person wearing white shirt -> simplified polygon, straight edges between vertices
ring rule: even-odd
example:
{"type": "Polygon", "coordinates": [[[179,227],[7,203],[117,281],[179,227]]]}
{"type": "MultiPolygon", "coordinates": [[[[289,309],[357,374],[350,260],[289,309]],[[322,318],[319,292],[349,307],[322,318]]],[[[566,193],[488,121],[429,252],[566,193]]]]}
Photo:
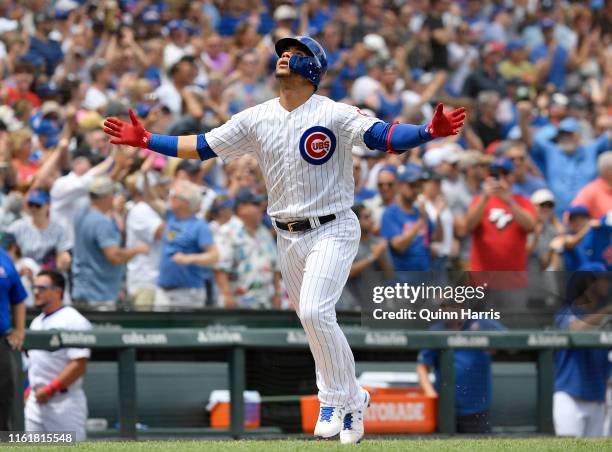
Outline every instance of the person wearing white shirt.
{"type": "MultiPolygon", "coordinates": [[[[82,441],[86,439],[87,401],[81,384],[91,353],[89,349],[69,348],[62,348],[56,351],[34,350],[28,351],[28,376],[30,387],[25,406],[25,427],[27,432],[76,432],[76,441],[82,441]]],[[[64,277],[56,271],[44,270],[37,275],[34,282],[35,306],[43,311],[31,323],[30,330],[36,331],[47,330],[69,330],[86,331],[92,328],[90,322],[71,306],[65,306],[62,301],[65,284],[64,277]]]]}
{"type": "Polygon", "coordinates": [[[448,207],[447,201],[442,193],[441,186],[442,175],[430,170],[425,172],[425,177],[423,190],[423,194],[425,202],[425,209],[430,219],[434,224],[439,219],[442,229],[442,240],[431,242],[432,260],[432,270],[440,273],[436,276],[446,279],[448,268],[448,259],[453,254],[454,234],[454,220],[453,215],[448,207]]]}
{"type": "Polygon", "coordinates": [[[168,72],[170,79],[163,82],[154,92],[160,104],[165,105],[174,115],[179,116],[183,113],[183,100],[181,92],[186,88],[201,92],[201,89],[193,85],[197,72],[197,68],[193,56],[184,56],[171,66],[168,72]]]}
{"type": "Polygon", "coordinates": [[[163,190],[167,190],[167,180],[156,172],[145,172],[137,177],[134,196],[134,204],[129,210],[126,221],[126,246],[131,247],[143,242],[151,248],[148,254],[137,255],[127,263],[126,281],[128,294],[133,298],[134,309],[140,311],[148,311],[152,309],[155,297],[156,283],[159,275],[160,241],[165,224],[160,215],[153,207],[151,200],[163,190]]]}
{"type": "Polygon", "coordinates": [[[68,237],[68,241],[71,248],[74,243],[74,227],[73,220],[76,214],[80,209],[88,200],[88,192],[89,186],[96,175],[101,174],[110,170],[114,161],[113,157],[109,157],[99,164],[92,168],[91,160],[93,159],[93,154],[82,152],[84,153],[74,153],[73,158],[72,171],[66,175],[58,178],[51,187],[50,194],[51,198],[50,213],[50,219],[64,227],[68,237]]]}
{"type": "Polygon", "coordinates": [[[96,110],[100,112],[104,111],[106,108],[110,99],[108,87],[112,79],[112,73],[106,62],[103,59],[95,62],[90,69],[91,84],[87,90],[82,105],[86,110],[96,110]]]}

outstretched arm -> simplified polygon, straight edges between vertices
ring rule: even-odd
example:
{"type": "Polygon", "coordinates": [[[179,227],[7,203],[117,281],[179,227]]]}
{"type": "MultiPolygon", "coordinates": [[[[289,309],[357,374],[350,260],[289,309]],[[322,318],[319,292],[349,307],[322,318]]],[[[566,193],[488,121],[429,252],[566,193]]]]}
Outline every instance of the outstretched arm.
{"type": "Polygon", "coordinates": [[[206,141],[204,134],[183,136],[172,136],[153,134],[145,130],[141,122],[137,119],[132,110],[129,110],[131,123],[126,122],[116,118],[107,118],[104,123],[104,132],[115,138],[109,141],[113,144],[125,144],[130,146],[149,149],[164,155],[186,159],[191,159],[206,160],[217,156],[216,155],[206,141]]]}
{"type": "Polygon", "coordinates": [[[458,134],[460,130],[463,126],[466,115],[463,107],[456,109],[449,113],[443,113],[443,104],[438,104],[431,121],[428,125],[394,124],[383,123],[381,122],[375,124],[364,134],[364,141],[368,147],[389,152],[403,152],[435,138],[445,137],[458,134]]]}

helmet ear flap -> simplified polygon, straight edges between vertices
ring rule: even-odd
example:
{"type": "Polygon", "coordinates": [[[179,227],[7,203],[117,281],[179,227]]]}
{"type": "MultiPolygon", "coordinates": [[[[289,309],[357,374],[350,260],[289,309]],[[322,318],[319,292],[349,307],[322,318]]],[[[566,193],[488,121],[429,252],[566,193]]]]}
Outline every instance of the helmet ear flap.
{"type": "Polygon", "coordinates": [[[300,75],[317,87],[321,78],[321,64],[316,58],[309,56],[304,56],[292,55],[289,60],[289,68],[291,71],[300,75]]]}

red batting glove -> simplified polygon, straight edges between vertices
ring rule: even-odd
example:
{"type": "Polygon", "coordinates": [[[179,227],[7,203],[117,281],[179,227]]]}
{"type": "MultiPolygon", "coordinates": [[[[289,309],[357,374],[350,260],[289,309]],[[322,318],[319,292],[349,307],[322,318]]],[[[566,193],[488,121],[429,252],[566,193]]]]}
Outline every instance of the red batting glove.
{"type": "Polygon", "coordinates": [[[136,117],[130,108],[129,113],[131,124],[114,117],[107,118],[104,123],[104,132],[109,135],[116,138],[109,141],[114,144],[125,144],[133,147],[146,148],[148,147],[150,140],[151,134],[145,130],[143,125],[136,117]]]}
{"type": "Polygon", "coordinates": [[[431,121],[427,129],[433,138],[446,137],[452,135],[457,135],[464,124],[464,120],[466,116],[464,106],[456,109],[449,113],[443,113],[443,104],[441,103],[437,105],[437,106],[431,121]]]}

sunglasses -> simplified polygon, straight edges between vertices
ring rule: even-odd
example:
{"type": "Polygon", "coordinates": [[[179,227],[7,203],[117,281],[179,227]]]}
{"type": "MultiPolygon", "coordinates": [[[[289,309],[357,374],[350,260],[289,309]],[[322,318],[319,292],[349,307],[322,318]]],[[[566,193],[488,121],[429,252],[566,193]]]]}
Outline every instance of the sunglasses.
{"type": "Polygon", "coordinates": [[[538,205],[543,208],[547,208],[551,209],[554,208],[555,204],[552,202],[544,202],[538,205]]]}
{"type": "Polygon", "coordinates": [[[393,187],[395,184],[395,182],[391,182],[387,183],[380,183],[376,184],[381,188],[386,187],[393,187]]]}
{"type": "Polygon", "coordinates": [[[513,157],[509,158],[513,161],[518,162],[523,162],[525,161],[525,157],[523,156],[515,156],[517,157],[513,157]]]}
{"type": "Polygon", "coordinates": [[[48,285],[35,285],[32,287],[33,291],[44,291],[58,287],[53,285],[46,286],[48,285]]]}
{"type": "Polygon", "coordinates": [[[42,208],[42,205],[40,204],[33,203],[29,203],[27,204],[29,208],[37,209],[42,208]]]}

